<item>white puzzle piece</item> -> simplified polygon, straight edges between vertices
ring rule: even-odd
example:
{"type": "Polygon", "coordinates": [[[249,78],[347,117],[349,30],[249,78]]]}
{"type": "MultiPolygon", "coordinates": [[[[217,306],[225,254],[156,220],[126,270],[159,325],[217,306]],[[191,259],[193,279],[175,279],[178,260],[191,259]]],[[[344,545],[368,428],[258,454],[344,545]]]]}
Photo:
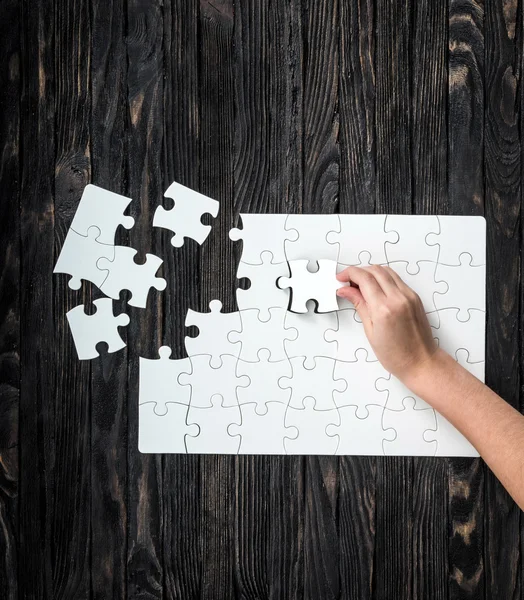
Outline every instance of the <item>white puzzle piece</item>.
{"type": "Polygon", "coordinates": [[[338,311],[337,315],[338,319],[338,327],[336,330],[332,329],[326,329],[324,334],[325,338],[328,342],[335,342],[336,346],[336,353],[335,358],[340,361],[349,362],[357,360],[356,355],[357,350],[362,349],[367,350],[367,361],[376,361],[377,359],[365,334],[364,327],[361,321],[357,320],[357,314],[355,309],[346,309],[338,311]]]}
{"type": "Polygon", "coordinates": [[[284,290],[277,287],[277,280],[281,277],[290,275],[288,263],[276,263],[272,262],[273,255],[269,252],[262,252],[262,259],[263,263],[259,265],[253,265],[241,262],[237,271],[237,278],[247,278],[250,282],[250,289],[236,289],[237,306],[240,310],[251,309],[260,309],[259,318],[263,321],[268,321],[270,317],[269,308],[287,308],[289,304],[290,294],[289,290],[284,290]]]}
{"type": "Polygon", "coordinates": [[[428,234],[426,241],[429,246],[435,245],[439,247],[438,263],[457,267],[461,264],[459,258],[462,253],[469,253],[472,257],[472,266],[486,265],[486,248],[485,244],[486,234],[486,221],[484,217],[478,216],[438,216],[440,234],[432,233],[428,234]]]}
{"type": "Polygon", "coordinates": [[[386,215],[339,215],[341,228],[340,232],[331,232],[326,236],[329,243],[341,245],[338,257],[338,263],[347,266],[362,265],[362,255],[364,251],[369,254],[369,264],[387,264],[387,259],[385,249],[385,242],[396,243],[399,238],[397,232],[385,232],[386,215]]]}
{"type": "Polygon", "coordinates": [[[437,442],[426,442],[427,430],[437,430],[436,416],[434,409],[425,409],[419,410],[415,408],[415,399],[407,398],[404,402],[404,410],[400,411],[384,410],[382,421],[383,429],[393,429],[397,435],[393,441],[383,440],[384,455],[403,456],[435,456],[437,449],[437,442]]]}
{"type": "Polygon", "coordinates": [[[237,357],[222,355],[222,366],[213,369],[210,362],[211,356],[207,355],[198,355],[190,357],[191,365],[191,372],[179,374],[178,382],[183,386],[191,386],[191,405],[200,408],[208,408],[212,406],[211,400],[213,396],[220,395],[224,406],[233,406],[238,405],[237,388],[249,386],[249,378],[245,376],[237,377],[236,372],[237,357]]]}
{"type": "Polygon", "coordinates": [[[284,438],[284,445],[287,454],[300,455],[314,454],[319,455],[334,455],[337,449],[338,439],[328,436],[325,430],[329,425],[340,425],[340,417],[337,409],[327,410],[318,410],[314,398],[307,397],[301,406],[294,408],[289,405],[285,417],[285,426],[294,427],[298,430],[298,434],[294,439],[284,438]]]}
{"type": "Polygon", "coordinates": [[[257,404],[246,404],[241,407],[242,425],[231,424],[228,429],[229,434],[235,436],[241,436],[239,454],[285,454],[284,438],[294,439],[299,433],[295,427],[286,427],[285,422],[286,405],[279,403],[272,402],[267,404],[267,412],[259,415],[256,410],[257,404]]]}
{"type": "Polygon", "coordinates": [[[185,322],[186,327],[196,326],[200,333],[195,337],[186,336],[184,341],[187,354],[191,357],[196,355],[207,354],[211,356],[211,366],[215,368],[220,367],[222,363],[221,355],[239,356],[241,347],[240,340],[233,344],[228,338],[230,331],[241,331],[241,321],[239,312],[225,313],[221,312],[222,304],[219,300],[212,300],[209,304],[210,313],[201,313],[188,309],[185,322]]]}
{"type": "Polygon", "coordinates": [[[266,251],[270,252],[273,257],[272,261],[276,264],[286,262],[286,257],[284,247],[285,240],[291,237],[298,238],[298,232],[294,236],[292,232],[286,231],[285,224],[287,218],[287,214],[240,214],[243,227],[242,229],[234,228],[229,232],[229,237],[234,241],[242,240],[243,244],[242,249],[241,262],[253,265],[259,265],[263,263],[261,254],[266,251]]]}
{"type": "Polygon", "coordinates": [[[326,340],[324,336],[327,330],[338,328],[337,316],[336,313],[315,313],[313,303],[308,303],[308,312],[304,314],[300,314],[288,312],[285,317],[285,327],[297,329],[298,335],[295,340],[289,340],[285,342],[285,347],[288,358],[303,357],[305,358],[304,366],[309,369],[315,367],[315,357],[324,357],[334,359],[336,356],[337,346],[335,342],[326,340]]]}
{"type": "Polygon", "coordinates": [[[458,456],[465,457],[478,457],[479,453],[469,441],[457,431],[455,427],[444,418],[440,413],[436,412],[437,430],[430,429],[424,432],[423,437],[426,442],[436,442],[437,446],[435,456],[450,457],[458,456]]]}
{"type": "Polygon", "coordinates": [[[471,266],[472,256],[466,253],[460,254],[460,266],[437,265],[436,274],[437,278],[446,281],[448,285],[448,290],[443,294],[439,294],[435,296],[435,305],[438,310],[450,308],[459,308],[458,319],[464,321],[468,320],[469,316],[468,310],[473,309],[485,311],[485,266],[471,266]]]}
{"type": "Polygon", "coordinates": [[[438,326],[432,325],[433,336],[437,340],[439,347],[454,357],[459,349],[464,348],[469,349],[470,356],[469,362],[483,362],[485,358],[485,312],[477,310],[469,310],[469,319],[466,321],[458,321],[459,308],[450,308],[438,311],[438,326]]]}
{"type": "Polygon", "coordinates": [[[217,201],[173,181],[164,195],[174,200],[174,208],[167,210],[161,205],[156,209],[153,220],[153,226],[169,229],[174,232],[171,242],[174,247],[181,247],[186,237],[194,239],[198,244],[202,244],[208,236],[212,226],[202,224],[201,219],[202,215],[208,213],[214,217],[218,216],[219,205],[217,201]]]}
{"type": "Polygon", "coordinates": [[[72,276],[68,283],[69,289],[79,290],[83,280],[89,281],[101,288],[108,275],[108,270],[103,270],[97,266],[98,259],[114,260],[115,246],[98,243],[97,240],[101,231],[95,227],[90,227],[85,237],[70,229],[68,232],[54,269],[53,273],[66,273],[72,276]]]}
{"type": "Polygon", "coordinates": [[[388,376],[388,372],[384,369],[378,361],[370,362],[366,350],[360,348],[356,353],[357,361],[349,362],[336,361],[334,373],[335,379],[345,381],[347,384],[345,390],[334,392],[334,400],[337,407],[340,408],[344,406],[352,405],[358,407],[357,416],[364,419],[367,414],[367,405],[376,405],[384,407],[387,400],[387,394],[376,389],[375,383],[379,378],[388,376]]]}
{"type": "Polygon", "coordinates": [[[269,402],[277,402],[287,405],[290,399],[291,393],[291,389],[283,389],[278,382],[283,377],[291,377],[292,373],[292,368],[289,359],[273,362],[269,360],[270,356],[269,350],[265,349],[261,349],[258,353],[258,362],[247,362],[240,359],[237,363],[237,376],[247,376],[250,382],[247,387],[237,389],[238,400],[240,405],[255,403],[257,414],[263,414],[267,412],[266,404],[269,402]]]}
{"type": "Polygon", "coordinates": [[[170,359],[171,353],[171,348],[167,346],[161,346],[158,352],[160,358],[154,359],[139,358],[139,404],[153,403],[156,415],[165,415],[168,409],[168,403],[176,403],[189,405],[191,396],[191,387],[179,385],[178,378],[181,373],[191,372],[191,363],[189,358],[177,359],[170,359]]]}
{"type": "Polygon", "coordinates": [[[99,268],[109,271],[101,287],[102,291],[111,298],[118,299],[122,290],[129,290],[132,294],[129,305],[142,308],[146,307],[148,295],[151,287],[161,291],[165,289],[167,285],[166,279],[154,276],[164,261],[153,254],[146,254],[146,263],[138,264],[133,260],[138,251],[130,247],[116,246],[114,249],[115,253],[112,261],[105,258],[99,259],[97,264],[99,268]]]}
{"type": "Polygon", "coordinates": [[[291,300],[289,310],[296,313],[307,313],[307,301],[314,300],[317,304],[317,312],[321,313],[332,312],[338,310],[336,290],[346,285],[336,279],[337,263],[330,260],[318,260],[318,269],[315,273],[308,270],[308,259],[289,261],[291,277],[281,277],[278,281],[278,286],[282,289],[291,288],[291,300]]]}
{"type": "Polygon", "coordinates": [[[123,215],[132,199],[88,183],[84,190],[70,228],[82,236],[87,236],[89,228],[96,225],[100,232],[97,238],[97,242],[108,245],[115,245],[115,233],[120,224],[127,229],[133,228],[134,220],[131,216],[123,215]]]}
{"type": "Polygon", "coordinates": [[[139,405],[139,424],[138,445],[140,453],[186,453],[186,438],[198,435],[199,429],[196,424],[188,425],[186,421],[189,407],[182,404],[170,403],[166,414],[162,416],[156,414],[152,402],[139,405]]]}
{"type": "Polygon", "coordinates": [[[385,408],[392,410],[400,411],[404,409],[404,400],[407,398],[411,398],[415,400],[417,409],[426,409],[431,408],[426,402],[408,389],[402,382],[392,375],[386,378],[379,378],[375,383],[376,388],[378,391],[387,393],[385,408]]]}
{"type": "Polygon", "coordinates": [[[241,415],[239,406],[226,406],[221,396],[217,395],[211,398],[211,407],[203,408],[190,405],[187,417],[188,425],[195,424],[199,427],[199,434],[195,437],[186,437],[187,452],[199,454],[237,454],[239,450],[240,440],[238,436],[232,437],[228,432],[228,427],[233,424],[241,425],[241,415]]]}
{"type": "Polygon", "coordinates": [[[408,263],[404,262],[392,262],[389,266],[400,276],[402,280],[418,294],[421,300],[426,313],[434,311],[438,307],[436,302],[441,302],[448,290],[448,282],[441,276],[436,274],[437,265],[432,262],[418,262],[419,271],[413,275],[407,271],[408,263]]]}
{"type": "Polygon", "coordinates": [[[380,406],[367,405],[368,414],[363,418],[357,417],[357,406],[346,406],[339,409],[340,419],[340,425],[331,425],[327,427],[326,432],[328,436],[332,436],[338,439],[337,455],[351,455],[374,456],[383,454],[383,440],[393,441],[396,437],[393,429],[382,430],[382,417],[384,409],[380,406]]]}
{"type": "Polygon", "coordinates": [[[436,216],[406,215],[388,215],[385,224],[385,231],[389,233],[394,232],[398,234],[398,241],[394,243],[386,242],[385,246],[388,263],[397,262],[408,262],[406,269],[409,274],[414,275],[418,273],[420,261],[427,261],[438,262],[438,246],[428,246],[426,239],[429,234],[439,234],[439,222],[436,216]]]}
{"type": "Polygon", "coordinates": [[[286,261],[304,260],[313,262],[323,260],[337,261],[339,250],[338,244],[329,243],[327,237],[330,232],[340,232],[340,220],[338,215],[289,215],[285,224],[285,228],[293,239],[287,239],[284,244],[286,261]]]}
{"type": "Polygon", "coordinates": [[[241,341],[240,359],[250,362],[258,362],[258,351],[264,348],[269,349],[271,361],[279,361],[288,359],[283,345],[285,340],[294,340],[298,334],[296,330],[285,327],[286,310],[282,309],[270,309],[271,318],[266,322],[260,321],[258,309],[248,309],[240,312],[242,330],[230,332],[228,339],[233,343],[241,341]]]}
{"type": "Polygon", "coordinates": [[[291,358],[292,376],[281,378],[279,382],[280,387],[284,389],[291,389],[291,393],[290,406],[294,408],[299,409],[303,406],[303,402],[306,397],[312,397],[316,402],[316,410],[331,410],[337,408],[333,395],[334,391],[343,392],[346,388],[347,382],[334,378],[334,370],[335,362],[332,358],[316,357],[314,368],[308,369],[304,366],[305,358],[301,357],[291,358]]]}
{"type": "Polygon", "coordinates": [[[118,327],[127,326],[131,319],[124,313],[114,316],[112,299],[102,298],[93,301],[97,311],[92,315],[85,314],[84,305],[79,305],[67,312],[66,316],[71,330],[79,360],[89,360],[99,356],[95,346],[100,342],[105,342],[108,346],[108,352],[113,353],[127,346],[118,333],[118,327]]]}

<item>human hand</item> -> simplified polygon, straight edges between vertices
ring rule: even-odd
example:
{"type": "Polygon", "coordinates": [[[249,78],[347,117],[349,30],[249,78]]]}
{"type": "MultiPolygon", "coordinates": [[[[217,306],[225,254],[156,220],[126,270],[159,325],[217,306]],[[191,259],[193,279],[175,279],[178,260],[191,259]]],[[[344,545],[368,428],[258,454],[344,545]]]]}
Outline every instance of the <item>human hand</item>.
{"type": "Polygon", "coordinates": [[[404,383],[436,355],[438,347],[432,336],[431,329],[419,296],[389,267],[375,265],[370,267],[348,267],[336,276],[339,281],[350,282],[352,286],[345,286],[337,290],[337,295],[352,302],[362,322],[368,339],[377,357],[383,366],[404,383]]]}

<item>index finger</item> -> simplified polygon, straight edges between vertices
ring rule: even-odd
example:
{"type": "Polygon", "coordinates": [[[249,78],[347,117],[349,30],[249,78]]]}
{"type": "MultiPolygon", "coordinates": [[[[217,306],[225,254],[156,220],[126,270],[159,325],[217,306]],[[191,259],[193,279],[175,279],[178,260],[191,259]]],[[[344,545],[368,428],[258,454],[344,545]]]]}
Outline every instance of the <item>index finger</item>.
{"type": "Polygon", "coordinates": [[[382,288],[372,272],[363,268],[354,266],[349,266],[337,275],[337,280],[354,283],[358,286],[366,303],[372,305],[385,301],[385,294],[382,288]]]}

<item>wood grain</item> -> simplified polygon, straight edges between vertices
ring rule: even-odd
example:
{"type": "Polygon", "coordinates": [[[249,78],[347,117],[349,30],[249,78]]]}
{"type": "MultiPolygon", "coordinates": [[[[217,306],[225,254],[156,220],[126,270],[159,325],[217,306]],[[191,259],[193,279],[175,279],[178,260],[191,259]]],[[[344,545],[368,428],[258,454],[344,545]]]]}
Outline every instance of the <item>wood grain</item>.
{"type": "Polygon", "coordinates": [[[19,445],[20,361],[20,215],[17,209],[20,202],[20,128],[21,50],[20,29],[11,25],[19,22],[19,6],[17,2],[7,2],[4,17],[0,23],[0,54],[3,58],[0,68],[0,137],[3,141],[3,148],[0,157],[0,188],[9,202],[4,201],[0,206],[0,238],[4,246],[0,261],[0,483],[0,597],[11,600],[18,597],[17,565],[18,561],[18,533],[19,445]]]}
{"type": "Polygon", "coordinates": [[[227,237],[240,212],[485,214],[488,227],[488,383],[516,407],[520,401],[522,299],[521,138],[523,9],[518,0],[361,0],[257,2],[253,0],[58,0],[54,3],[5,0],[0,7],[0,133],[4,143],[0,161],[0,234],[4,247],[0,267],[0,598],[274,599],[523,598],[521,513],[479,459],[172,456],[141,455],[137,449],[138,359],[156,357],[160,344],[171,345],[174,358],[183,358],[186,310],[207,311],[209,301],[218,297],[227,311],[235,311],[236,270],[242,246],[227,237]],[[122,331],[129,347],[111,355],[101,343],[99,360],[79,363],[64,316],[67,310],[102,293],[86,283],[77,293],[67,288],[68,275],[52,275],[53,266],[85,184],[90,181],[131,197],[135,228],[118,230],[117,243],[161,256],[168,290],[150,293],[147,311],[128,306],[129,292],[124,292],[114,306],[129,313],[132,323],[122,331]],[[170,231],[152,227],[153,213],[173,179],[220,200],[220,213],[205,244],[172,248],[170,231]]]}

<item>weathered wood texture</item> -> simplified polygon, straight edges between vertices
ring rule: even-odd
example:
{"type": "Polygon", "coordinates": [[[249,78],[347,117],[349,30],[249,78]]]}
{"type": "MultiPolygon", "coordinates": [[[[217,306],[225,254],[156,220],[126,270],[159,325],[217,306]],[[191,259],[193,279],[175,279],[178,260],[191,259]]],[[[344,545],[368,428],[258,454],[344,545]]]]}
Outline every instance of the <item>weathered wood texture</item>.
{"type": "Polygon", "coordinates": [[[488,383],[515,406],[520,407],[523,307],[521,223],[523,6],[516,0],[287,0],[262,3],[256,0],[4,0],[0,6],[0,179],[2,202],[0,209],[0,459],[0,598],[45,600],[90,598],[243,599],[524,599],[521,513],[480,460],[385,458],[143,456],[137,452],[138,356],[155,357],[159,344],[171,345],[174,357],[183,357],[184,318],[188,307],[203,311],[214,297],[234,311],[235,268],[240,252],[226,235],[243,212],[484,214],[488,223],[488,383]],[[84,185],[90,181],[131,197],[135,228],[117,233],[121,242],[162,255],[168,291],[151,294],[148,310],[132,309],[126,350],[85,364],[76,359],[64,312],[81,301],[89,304],[100,292],[90,285],[72,293],[64,276],[52,276],[53,266],[84,185]],[[204,247],[189,241],[175,252],[168,232],[151,228],[153,212],[173,179],[218,199],[222,210],[204,247]]]}

